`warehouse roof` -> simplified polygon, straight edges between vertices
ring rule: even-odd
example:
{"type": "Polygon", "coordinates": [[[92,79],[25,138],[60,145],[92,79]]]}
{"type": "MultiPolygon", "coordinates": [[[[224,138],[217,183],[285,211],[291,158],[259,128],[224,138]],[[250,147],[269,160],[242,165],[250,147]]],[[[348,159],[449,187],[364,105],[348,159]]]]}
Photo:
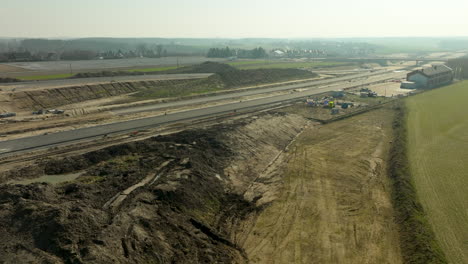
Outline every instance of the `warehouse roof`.
{"type": "Polygon", "coordinates": [[[430,67],[426,67],[420,70],[417,70],[410,73],[407,75],[417,74],[415,73],[420,73],[428,77],[433,76],[438,74],[452,72],[452,69],[445,65],[433,65],[430,67]]]}

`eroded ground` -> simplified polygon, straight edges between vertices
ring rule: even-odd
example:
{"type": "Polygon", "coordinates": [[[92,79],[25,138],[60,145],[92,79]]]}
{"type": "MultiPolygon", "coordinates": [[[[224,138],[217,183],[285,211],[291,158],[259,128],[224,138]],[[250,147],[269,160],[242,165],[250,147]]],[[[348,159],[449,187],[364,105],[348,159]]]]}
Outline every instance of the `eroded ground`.
{"type": "MultiPolygon", "coordinates": [[[[393,113],[389,107],[325,125],[313,122],[292,108],[270,111],[228,120],[213,126],[198,126],[185,131],[112,146],[58,157],[41,158],[26,166],[1,168],[0,180],[4,183],[14,180],[20,185],[0,184],[0,232],[4,239],[0,240],[0,262],[15,263],[22,261],[56,263],[332,263],[401,263],[397,233],[389,197],[390,190],[385,173],[393,113]],[[61,178],[74,174],[72,181],[61,183],[31,183],[23,180],[39,177],[49,178],[55,176],[61,178]]],[[[306,112],[318,110],[303,106],[306,112]]]]}
{"type": "Polygon", "coordinates": [[[401,263],[397,228],[393,220],[393,212],[390,200],[390,188],[386,173],[387,152],[391,138],[391,121],[392,112],[388,110],[379,110],[320,127],[314,126],[308,127],[289,148],[279,163],[275,176],[269,176],[268,180],[280,182],[277,197],[256,219],[254,227],[246,232],[240,242],[252,263],[401,263]]]}

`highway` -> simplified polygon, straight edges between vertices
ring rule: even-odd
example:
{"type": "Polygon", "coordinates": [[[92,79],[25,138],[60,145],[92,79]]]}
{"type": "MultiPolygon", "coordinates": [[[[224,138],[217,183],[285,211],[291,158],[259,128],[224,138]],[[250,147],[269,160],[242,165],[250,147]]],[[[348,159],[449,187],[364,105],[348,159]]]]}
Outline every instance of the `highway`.
{"type": "MultiPolygon", "coordinates": [[[[382,80],[394,78],[401,78],[405,76],[405,72],[388,72],[381,73],[375,78],[368,78],[361,81],[354,82],[344,81],[340,78],[342,81],[335,85],[323,85],[330,84],[330,80],[324,80],[320,81],[322,85],[313,86],[299,92],[292,92],[288,94],[233,103],[198,109],[181,112],[176,112],[164,115],[133,120],[84,128],[44,135],[35,136],[5,141],[0,141],[0,156],[4,156],[22,151],[40,149],[80,140],[100,137],[106,134],[115,134],[159,126],[160,125],[195,119],[233,112],[239,110],[250,109],[271,104],[276,104],[293,100],[297,100],[301,98],[329,91],[344,89],[375,82],[378,80],[382,80]]],[[[282,87],[274,87],[278,89],[288,87],[291,89],[291,85],[282,87]]],[[[364,76],[358,75],[353,77],[362,79],[364,76]]],[[[211,98],[207,96],[205,99],[211,98]]]]}
{"type": "Polygon", "coordinates": [[[0,89],[4,91],[10,91],[14,89],[17,91],[33,90],[40,89],[44,89],[61,88],[69,86],[77,86],[99,84],[107,84],[113,82],[130,82],[145,81],[168,80],[195,79],[206,78],[212,75],[212,73],[198,73],[194,74],[165,74],[145,75],[125,76],[103,77],[86,78],[66,79],[55,80],[39,81],[24,82],[12,83],[6,83],[0,84],[0,89]]]}
{"type": "Polygon", "coordinates": [[[124,114],[153,111],[170,108],[190,105],[207,103],[236,98],[261,94],[265,94],[289,90],[305,88],[322,85],[336,85],[340,83],[353,80],[354,85],[360,84],[363,79],[369,82],[375,82],[391,78],[391,76],[397,76],[393,78],[396,78],[402,74],[389,71],[379,71],[374,73],[369,72],[336,78],[311,81],[297,84],[275,86],[273,87],[248,89],[243,91],[238,91],[231,93],[210,96],[208,97],[203,97],[180,101],[147,105],[125,108],[120,108],[112,111],[115,113],[123,115],[124,114]]]}

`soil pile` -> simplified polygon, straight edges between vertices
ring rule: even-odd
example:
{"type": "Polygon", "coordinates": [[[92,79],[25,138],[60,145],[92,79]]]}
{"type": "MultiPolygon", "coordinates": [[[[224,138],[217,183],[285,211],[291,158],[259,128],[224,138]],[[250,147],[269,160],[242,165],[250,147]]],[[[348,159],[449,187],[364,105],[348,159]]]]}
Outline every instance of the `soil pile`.
{"type": "Polygon", "coordinates": [[[220,78],[227,87],[236,87],[253,85],[286,81],[295,79],[308,78],[313,78],[318,75],[309,71],[297,69],[254,69],[252,70],[240,70],[225,72],[220,72],[215,75],[220,78]]]}
{"type": "Polygon", "coordinates": [[[19,111],[24,110],[31,110],[48,109],[70,104],[91,100],[132,93],[144,90],[153,89],[156,87],[176,86],[181,84],[190,82],[190,80],[162,80],[160,81],[128,82],[117,82],[105,84],[75,86],[60,88],[16,92],[8,94],[8,101],[11,106],[11,109],[19,111]]]}
{"type": "MultiPolygon", "coordinates": [[[[40,184],[0,186],[0,230],[3,238],[0,242],[0,262],[12,263],[30,261],[34,263],[44,262],[59,263],[247,263],[246,255],[233,238],[233,234],[242,221],[260,210],[251,199],[245,199],[244,193],[256,177],[283,149],[307,121],[297,116],[280,114],[268,114],[258,118],[248,119],[204,129],[193,130],[110,147],[80,155],[57,160],[45,160],[26,170],[31,173],[42,171],[47,174],[61,174],[85,171],[75,182],[58,185],[40,184]]],[[[256,200],[261,198],[261,191],[255,194],[256,200]]]]}
{"type": "Polygon", "coordinates": [[[167,73],[219,73],[224,72],[237,71],[237,69],[227,64],[220,63],[207,61],[203,63],[195,65],[188,66],[172,70],[167,71],[167,73]]]}
{"type": "MultiPolygon", "coordinates": [[[[175,98],[189,96],[241,87],[250,86],[300,79],[312,78],[318,75],[309,71],[294,69],[268,69],[238,70],[226,64],[210,62],[200,64],[181,68],[170,73],[214,73],[211,77],[200,79],[146,81],[134,82],[114,82],[105,84],[83,85],[51,89],[24,91],[14,92],[2,95],[7,99],[1,101],[6,101],[4,107],[10,111],[18,112],[21,111],[33,111],[43,109],[49,109],[82,102],[122,95],[133,94],[133,100],[140,100],[166,98],[175,98]]],[[[110,76],[115,73],[110,72],[106,72],[110,76]]]]}
{"type": "Polygon", "coordinates": [[[20,82],[20,80],[15,78],[3,77],[5,78],[0,77],[0,83],[9,83],[16,82],[20,82]]]}

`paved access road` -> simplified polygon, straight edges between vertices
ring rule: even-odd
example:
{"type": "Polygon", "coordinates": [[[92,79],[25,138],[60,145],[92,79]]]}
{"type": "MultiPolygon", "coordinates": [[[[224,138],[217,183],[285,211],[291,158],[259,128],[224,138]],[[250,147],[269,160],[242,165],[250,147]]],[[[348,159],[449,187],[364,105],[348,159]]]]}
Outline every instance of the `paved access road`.
{"type": "MultiPolygon", "coordinates": [[[[275,96],[253,100],[221,105],[181,112],[177,112],[165,115],[133,120],[90,127],[44,135],[35,136],[0,142],[0,156],[6,155],[21,151],[38,149],[75,141],[99,137],[106,134],[113,134],[159,126],[160,125],[222,114],[244,109],[248,109],[270,104],[280,103],[291,100],[295,100],[309,96],[329,91],[344,89],[356,86],[357,82],[351,82],[342,82],[336,85],[329,85],[312,87],[304,91],[291,93],[284,95],[275,96]]],[[[384,73],[374,77],[378,79],[400,78],[404,76],[405,72],[393,73],[384,73]]],[[[358,84],[363,84],[375,82],[375,78],[369,78],[358,82],[358,84]]],[[[362,79],[362,76],[357,77],[362,79]]]]}
{"type": "Polygon", "coordinates": [[[204,73],[200,74],[199,73],[195,74],[167,74],[145,75],[125,76],[103,77],[88,78],[66,79],[57,80],[39,81],[24,82],[12,83],[0,84],[0,88],[4,91],[10,91],[14,89],[17,91],[21,91],[43,89],[60,88],[70,86],[92,85],[95,84],[107,84],[113,82],[129,82],[144,81],[167,80],[192,79],[206,78],[212,75],[212,73],[204,73]]]}

